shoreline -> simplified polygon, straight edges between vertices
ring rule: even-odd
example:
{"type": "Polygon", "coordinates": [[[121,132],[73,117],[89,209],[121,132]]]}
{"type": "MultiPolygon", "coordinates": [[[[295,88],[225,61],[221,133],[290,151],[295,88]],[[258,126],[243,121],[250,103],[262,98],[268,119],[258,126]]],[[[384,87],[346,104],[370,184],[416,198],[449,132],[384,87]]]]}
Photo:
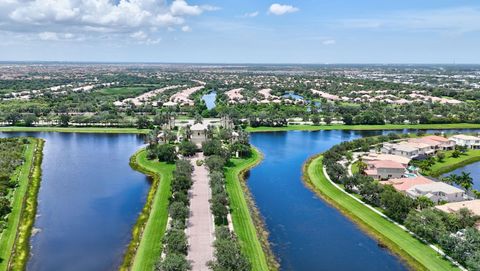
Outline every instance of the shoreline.
{"type": "Polygon", "coordinates": [[[480,124],[462,123],[451,123],[447,124],[414,124],[410,125],[398,124],[372,125],[289,125],[285,127],[247,127],[245,131],[252,132],[272,132],[295,131],[310,131],[333,130],[349,130],[358,131],[381,130],[393,130],[416,129],[420,130],[439,129],[445,130],[452,129],[480,129],[480,124]]]}
{"type": "Polygon", "coordinates": [[[323,165],[321,163],[323,157],[321,152],[307,159],[302,168],[303,177],[302,179],[305,186],[330,205],[338,210],[364,232],[378,242],[380,246],[385,246],[394,255],[403,262],[412,270],[461,270],[452,264],[426,244],[421,241],[391,222],[383,218],[371,210],[350,198],[341,191],[330,184],[322,172],[314,180],[312,175],[316,172],[314,167],[323,165]],[[389,229],[390,233],[381,233],[382,230],[387,231],[389,229]],[[398,242],[403,242],[404,246],[398,244],[398,242]],[[361,211],[356,213],[353,209],[359,209],[355,211],[361,211]],[[394,237],[397,241],[392,240],[394,237]]]}
{"type": "Polygon", "coordinates": [[[146,157],[146,153],[145,148],[141,148],[131,156],[129,163],[132,169],[141,173],[152,179],[152,184],[149,190],[145,204],[138,216],[131,232],[131,239],[124,253],[122,263],[118,270],[153,270],[154,266],[162,251],[162,239],[166,230],[168,218],[168,201],[170,193],[170,187],[171,175],[175,165],[166,164],[162,167],[158,167],[158,161],[143,161],[146,157]],[[150,165],[146,164],[149,162],[153,164],[150,165]],[[155,210],[160,207],[162,210],[155,210]]]}
{"type": "MultiPolygon", "coordinates": [[[[423,172],[421,173],[427,176],[429,176],[437,178],[444,174],[449,173],[456,170],[456,169],[464,167],[468,165],[476,163],[480,161],[480,150],[471,150],[471,149],[467,151],[470,152],[474,152],[472,156],[466,159],[458,161],[459,162],[444,165],[433,171],[423,172]]],[[[437,160],[436,163],[440,163],[437,160]]]]}
{"type": "Polygon", "coordinates": [[[9,126],[4,127],[0,127],[0,132],[50,132],[73,133],[95,133],[118,134],[147,134],[149,131],[149,129],[125,128],[114,128],[92,127],[46,127],[48,126],[42,127],[31,127],[9,126]]]}
{"type": "Polygon", "coordinates": [[[227,186],[227,191],[232,202],[236,201],[244,201],[244,203],[238,202],[234,208],[240,208],[247,207],[243,210],[244,214],[239,215],[234,211],[232,215],[233,226],[241,227],[240,223],[247,223],[246,227],[250,229],[250,235],[254,232],[256,238],[251,239],[249,234],[239,234],[239,230],[234,230],[241,243],[250,243],[250,248],[242,245],[242,249],[252,264],[252,270],[279,270],[279,264],[271,248],[268,238],[269,233],[262,217],[249,190],[245,176],[250,170],[260,164],[264,156],[258,149],[252,146],[254,156],[252,161],[247,161],[252,158],[236,159],[245,161],[233,167],[227,167],[226,174],[227,183],[233,182],[233,184],[227,186]],[[259,246],[256,244],[251,244],[252,242],[256,243],[257,240],[263,253],[261,259],[255,264],[252,260],[252,256],[257,256],[255,249],[251,247],[259,246]],[[246,211],[251,220],[242,218],[246,211]],[[235,191],[241,193],[241,196],[235,195],[235,191]]]}
{"type": "Polygon", "coordinates": [[[29,138],[33,149],[30,164],[28,161],[28,156],[25,165],[29,167],[27,178],[25,185],[25,190],[21,198],[22,201],[20,211],[16,225],[14,242],[10,249],[10,255],[8,259],[4,259],[6,264],[5,270],[25,270],[30,254],[30,239],[35,221],[36,217],[38,202],[38,195],[41,182],[42,171],[41,166],[43,158],[43,150],[45,141],[43,139],[29,138]]]}

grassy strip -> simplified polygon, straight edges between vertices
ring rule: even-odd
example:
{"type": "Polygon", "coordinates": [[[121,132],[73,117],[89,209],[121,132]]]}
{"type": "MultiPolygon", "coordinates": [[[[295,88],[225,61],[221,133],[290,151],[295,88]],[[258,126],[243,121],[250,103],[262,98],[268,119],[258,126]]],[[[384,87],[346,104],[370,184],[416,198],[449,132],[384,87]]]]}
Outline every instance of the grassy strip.
{"type": "Polygon", "coordinates": [[[41,180],[41,165],[43,157],[43,152],[44,140],[40,139],[29,138],[30,143],[25,151],[26,160],[19,172],[19,185],[14,194],[12,211],[9,217],[7,229],[3,233],[0,239],[0,257],[5,260],[0,263],[0,270],[25,270],[29,255],[30,247],[29,243],[35,219],[37,206],[37,198],[41,180]]]}
{"type": "Polygon", "coordinates": [[[148,129],[124,128],[114,128],[92,127],[33,127],[22,127],[10,126],[8,127],[0,127],[0,132],[54,132],[77,133],[109,133],[116,134],[114,133],[123,134],[127,133],[130,134],[144,134],[148,133],[148,129]]]}
{"type": "Polygon", "coordinates": [[[156,161],[148,160],[146,150],[142,149],[133,155],[130,160],[131,167],[136,170],[151,177],[153,180],[152,186],[150,190],[144,207],[132,231],[132,239],[125,253],[123,262],[119,270],[154,270],[155,263],[161,254],[162,248],[162,239],[165,232],[168,218],[168,209],[169,199],[171,191],[170,187],[175,165],[156,161]]]}
{"type": "Polygon", "coordinates": [[[246,131],[253,132],[265,132],[286,131],[299,130],[306,131],[329,130],[391,130],[414,129],[424,129],[422,130],[431,129],[480,129],[480,124],[462,123],[453,123],[451,124],[419,124],[405,125],[397,124],[375,125],[289,125],[285,127],[247,127],[246,131]]]}
{"type": "Polygon", "coordinates": [[[309,159],[304,165],[303,170],[305,183],[315,192],[329,203],[338,209],[346,216],[357,224],[360,228],[373,237],[379,242],[387,247],[394,253],[401,257],[413,270],[460,270],[424,243],[414,237],[396,225],[382,217],[365,206],[356,201],[334,186],[327,180],[323,173],[322,156],[318,155],[309,159]]]}
{"type": "Polygon", "coordinates": [[[232,165],[226,168],[225,176],[226,178],[226,189],[229,196],[231,212],[234,229],[242,247],[242,250],[252,264],[252,270],[262,271],[265,270],[278,270],[278,264],[270,248],[268,241],[268,233],[264,228],[263,221],[258,211],[255,207],[254,202],[246,185],[244,177],[245,173],[259,163],[263,158],[259,150],[253,149],[253,156],[247,159],[231,159],[232,165]]]}
{"type": "Polygon", "coordinates": [[[451,153],[454,151],[449,151],[445,153],[447,157],[441,162],[437,161],[428,171],[422,173],[433,177],[437,177],[443,174],[476,162],[480,161],[480,150],[468,150],[466,153],[461,155],[457,158],[451,157],[451,153]]]}

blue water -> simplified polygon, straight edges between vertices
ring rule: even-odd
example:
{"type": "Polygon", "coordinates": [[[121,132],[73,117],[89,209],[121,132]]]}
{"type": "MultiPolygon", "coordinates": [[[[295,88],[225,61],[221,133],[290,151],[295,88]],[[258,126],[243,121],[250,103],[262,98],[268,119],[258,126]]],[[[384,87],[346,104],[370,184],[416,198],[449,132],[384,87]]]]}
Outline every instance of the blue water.
{"type": "Polygon", "coordinates": [[[208,110],[214,109],[216,105],[215,103],[217,94],[214,90],[213,92],[211,92],[202,96],[203,101],[204,100],[208,110]]]}
{"type": "Polygon", "coordinates": [[[460,168],[457,169],[451,172],[447,173],[441,176],[447,176],[451,174],[455,174],[459,175],[463,172],[471,173],[470,174],[470,175],[473,179],[474,184],[473,185],[473,189],[480,190],[480,162],[475,162],[477,163],[470,164],[464,167],[460,168]]]}
{"type": "Polygon", "coordinates": [[[304,98],[303,96],[296,94],[292,92],[288,92],[284,94],[283,97],[295,100],[303,100],[304,98]]]}
{"type": "Polygon", "coordinates": [[[40,191],[37,218],[34,227],[41,230],[31,238],[32,254],[28,263],[28,270],[43,270],[47,271],[58,270],[116,270],[121,262],[123,253],[130,240],[131,230],[144,204],[149,187],[149,181],[144,175],[132,170],[129,165],[129,157],[144,143],[138,135],[85,134],[55,133],[0,133],[0,137],[10,136],[27,135],[46,139],[42,169],[43,173],[40,191]]]}
{"type": "MultiPolygon", "coordinates": [[[[258,133],[251,134],[251,142],[263,152],[264,160],[249,172],[248,184],[255,201],[265,221],[273,251],[280,261],[282,270],[383,270],[407,270],[402,262],[388,251],[378,246],[377,242],[365,234],[353,223],[332,207],[319,198],[302,184],[302,166],[308,157],[326,150],[343,141],[347,141],[364,136],[369,136],[389,133],[391,131],[319,131],[315,132],[297,131],[288,132],[258,133]]],[[[394,131],[401,134],[410,131],[394,131]]],[[[432,133],[437,131],[426,131],[432,133]]]]}

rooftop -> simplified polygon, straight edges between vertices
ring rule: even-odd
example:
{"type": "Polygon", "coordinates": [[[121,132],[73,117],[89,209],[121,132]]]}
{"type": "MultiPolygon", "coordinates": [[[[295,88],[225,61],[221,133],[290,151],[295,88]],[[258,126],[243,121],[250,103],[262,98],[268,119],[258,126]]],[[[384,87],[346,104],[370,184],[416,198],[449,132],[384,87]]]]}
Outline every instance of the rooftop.
{"type": "Polygon", "coordinates": [[[472,211],[475,215],[479,215],[480,217],[480,199],[475,200],[465,201],[449,203],[442,205],[436,206],[437,209],[450,213],[455,212],[463,208],[466,208],[472,211]]]}
{"type": "Polygon", "coordinates": [[[401,178],[391,179],[387,181],[383,181],[379,183],[386,185],[392,185],[396,190],[401,191],[405,191],[413,187],[413,186],[427,184],[433,183],[434,181],[422,176],[416,176],[418,177],[410,178],[401,178]]]}

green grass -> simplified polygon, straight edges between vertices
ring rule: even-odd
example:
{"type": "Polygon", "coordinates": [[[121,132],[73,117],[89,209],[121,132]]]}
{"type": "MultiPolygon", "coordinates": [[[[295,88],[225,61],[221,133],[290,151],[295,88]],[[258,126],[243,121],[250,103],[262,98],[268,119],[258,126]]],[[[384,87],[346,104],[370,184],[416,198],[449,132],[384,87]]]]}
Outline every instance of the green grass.
{"type": "Polygon", "coordinates": [[[132,156],[130,163],[132,167],[136,170],[152,177],[153,181],[146,203],[132,231],[132,239],[124,257],[124,262],[119,270],[137,270],[145,271],[154,270],[154,266],[161,254],[162,250],[162,239],[166,230],[168,215],[169,198],[171,194],[171,182],[175,165],[151,160],[147,160],[147,152],[143,149],[132,156]]]}
{"type": "Polygon", "coordinates": [[[301,130],[306,131],[329,130],[389,130],[412,129],[473,129],[480,128],[480,124],[460,123],[454,123],[452,124],[426,124],[404,125],[397,124],[375,125],[289,125],[285,127],[247,127],[247,131],[252,132],[267,132],[284,131],[301,130]]]}
{"type": "Polygon", "coordinates": [[[476,162],[480,161],[480,150],[469,150],[465,153],[456,158],[450,156],[453,151],[444,152],[446,156],[442,162],[436,161],[434,165],[427,171],[422,173],[433,177],[437,177],[445,173],[451,172],[456,169],[467,165],[476,162]]]}
{"type": "Polygon", "coordinates": [[[83,133],[119,133],[140,134],[144,134],[148,133],[148,129],[124,128],[114,128],[92,127],[87,127],[83,128],[77,127],[22,127],[10,126],[8,127],[0,127],[0,132],[60,132],[83,133]]]}
{"type": "Polygon", "coordinates": [[[249,197],[248,189],[243,178],[244,173],[259,163],[262,159],[262,156],[255,148],[252,157],[245,159],[232,159],[232,165],[226,168],[225,177],[226,175],[226,189],[229,196],[232,217],[234,229],[242,248],[242,250],[252,264],[252,270],[259,271],[277,269],[275,260],[268,245],[268,234],[259,227],[255,227],[254,219],[259,220],[258,213],[251,214],[250,209],[254,212],[253,200],[249,197]],[[248,208],[250,203],[252,208],[248,208]],[[258,233],[257,229],[262,231],[258,233]]]}
{"type": "Polygon", "coordinates": [[[18,178],[18,187],[15,189],[12,201],[12,211],[8,218],[7,227],[0,236],[0,259],[3,259],[0,263],[0,270],[24,270],[28,259],[30,246],[29,242],[36,214],[37,200],[38,191],[41,179],[41,164],[44,140],[29,138],[30,143],[25,150],[25,163],[17,170],[12,178],[18,178]],[[10,263],[10,268],[7,267],[10,263]]]}
{"type": "Polygon", "coordinates": [[[433,270],[437,271],[446,270],[460,270],[428,246],[391,222],[355,200],[331,184],[326,178],[323,173],[322,161],[323,157],[319,155],[308,160],[303,168],[305,181],[316,193],[343,213],[379,242],[388,247],[392,252],[401,257],[413,270],[433,270]]]}

